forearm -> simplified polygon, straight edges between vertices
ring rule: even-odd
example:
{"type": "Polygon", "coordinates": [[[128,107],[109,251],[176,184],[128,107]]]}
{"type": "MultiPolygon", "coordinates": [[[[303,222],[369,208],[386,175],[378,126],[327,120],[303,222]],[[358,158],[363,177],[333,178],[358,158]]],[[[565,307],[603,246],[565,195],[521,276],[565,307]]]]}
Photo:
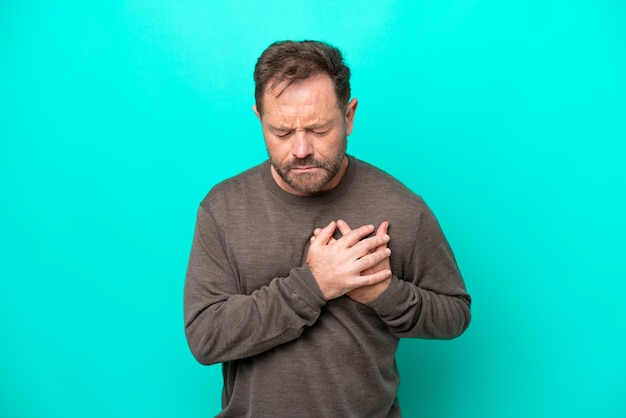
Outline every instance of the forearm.
{"type": "MultiPolygon", "coordinates": [[[[272,274],[257,282],[266,284],[250,290],[245,289],[239,278],[237,261],[232,255],[227,253],[223,229],[209,210],[201,207],[198,212],[195,232],[185,281],[184,304],[185,330],[190,349],[200,363],[209,364],[243,358],[260,353],[298,337],[306,326],[313,324],[317,318],[325,301],[308,267],[294,267],[287,276],[272,279],[272,274]]],[[[263,268],[258,270],[257,275],[264,276],[263,268]]]]}
{"type": "Polygon", "coordinates": [[[219,294],[213,289],[200,285],[201,281],[189,279],[185,291],[185,327],[188,343],[192,352],[198,361],[204,364],[209,364],[248,357],[268,350],[274,347],[299,337],[306,326],[312,325],[320,314],[321,308],[325,302],[312,285],[310,274],[307,267],[292,269],[289,277],[273,279],[269,285],[255,291],[251,295],[229,294],[219,294]]]}
{"type": "Polygon", "coordinates": [[[462,334],[468,326],[470,321],[470,297],[461,289],[445,294],[419,287],[412,283],[394,277],[386,291],[368,305],[375,310],[394,335],[398,337],[441,339],[449,339],[454,338],[462,334]]]}
{"type": "Polygon", "coordinates": [[[368,305],[376,311],[392,333],[398,337],[450,339],[461,335],[469,325],[471,300],[450,247],[435,217],[426,207],[417,220],[415,232],[407,235],[415,237],[413,247],[408,251],[403,251],[403,246],[397,251],[392,249],[391,270],[400,277],[394,276],[386,290],[376,299],[368,305]],[[393,254],[397,255],[395,261],[393,254]]]}

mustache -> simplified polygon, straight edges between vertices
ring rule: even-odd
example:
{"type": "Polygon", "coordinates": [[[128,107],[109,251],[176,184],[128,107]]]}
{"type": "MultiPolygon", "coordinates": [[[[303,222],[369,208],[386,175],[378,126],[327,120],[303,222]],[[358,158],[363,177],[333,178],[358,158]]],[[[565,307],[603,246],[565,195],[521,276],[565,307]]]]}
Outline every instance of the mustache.
{"type": "Polygon", "coordinates": [[[328,168],[328,164],[323,161],[317,160],[310,156],[305,158],[296,158],[286,166],[284,168],[288,170],[295,168],[306,167],[328,168]]]}

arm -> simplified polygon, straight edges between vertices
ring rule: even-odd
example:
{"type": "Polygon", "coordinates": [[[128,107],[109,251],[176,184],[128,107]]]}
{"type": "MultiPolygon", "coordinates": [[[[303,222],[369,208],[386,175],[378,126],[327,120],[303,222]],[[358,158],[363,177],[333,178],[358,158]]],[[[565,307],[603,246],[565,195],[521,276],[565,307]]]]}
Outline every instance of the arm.
{"type": "Polygon", "coordinates": [[[466,290],[452,252],[435,217],[427,207],[419,218],[414,247],[409,253],[408,260],[403,260],[403,277],[393,276],[386,290],[368,305],[377,312],[393,334],[399,337],[446,339],[454,338],[462,334],[470,323],[470,306],[471,300],[466,290]]]}
{"type": "Polygon", "coordinates": [[[185,285],[184,301],[185,330],[190,349],[200,363],[209,364],[243,358],[257,354],[299,337],[306,326],[310,326],[317,320],[325,301],[308,267],[293,268],[288,277],[274,278],[269,285],[255,291],[249,295],[240,294],[238,283],[226,253],[219,226],[211,214],[201,207],[198,212],[197,220],[185,285]]]}
{"type": "Polygon", "coordinates": [[[220,227],[214,217],[202,206],[199,210],[185,286],[185,327],[188,343],[196,359],[204,365],[243,358],[258,354],[299,337],[305,328],[314,324],[327,300],[341,296],[355,288],[373,284],[385,279],[390,275],[390,271],[375,271],[370,274],[362,273],[390,256],[383,243],[389,239],[387,235],[364,238],[374,230],[372,225],[356,229],[340,239],[330,241],[335,228],[334,221],[322,230],[317,241],[311,244],[306,259],[307,266],[292,268],[289,275],[272,279],[269,284],[249,294],[242,294],[234,270],[226,250],[220,227]]]}
{"type": "MultiPolygon", "coordinates": [[[[415,246],[407,265],[402,267],[405,276],[402,280],[394,274],[386,280],[373,285],[357,288],[347,294],[356,301],[367,305],[376,311],[394,335],[401,337],[433,338],[448,339],[461,335],[470,323],[470,298],[466,291],[451,250],[432,212],[427,209],[420,218],[415,246]]],[[[386,258],[367,272],[389,269],[390,260],[386,258]]],[[[340,232],[344,235],[352,230],[344,221],[338,221],[340,232]]],[[[376,235],[386,234],[389,226],[387,222],[383,222],[377,230],[376,235]]]]}

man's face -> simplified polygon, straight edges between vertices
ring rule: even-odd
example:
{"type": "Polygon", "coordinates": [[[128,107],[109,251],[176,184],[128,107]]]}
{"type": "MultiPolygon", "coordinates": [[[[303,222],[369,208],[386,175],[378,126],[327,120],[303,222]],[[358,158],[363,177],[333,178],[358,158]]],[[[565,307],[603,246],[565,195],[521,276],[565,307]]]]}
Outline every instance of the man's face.
{"type": "Polygon", "coordinates": [[[318,75],[296,82],[285,88],[279,84],[274,90],[265,92],[263,98],[263,114],[259,115],[255,107],[255,112],[260,119],[271,164],[273,178],[283,190],[296,195],[311,195],[332,189],[338,184],[345,173],[348,163],[346,156],[346,138],[351,132],[357,101],[353,99],[344,110],[339,106],[331,79],[325,75],[318,75]]]}

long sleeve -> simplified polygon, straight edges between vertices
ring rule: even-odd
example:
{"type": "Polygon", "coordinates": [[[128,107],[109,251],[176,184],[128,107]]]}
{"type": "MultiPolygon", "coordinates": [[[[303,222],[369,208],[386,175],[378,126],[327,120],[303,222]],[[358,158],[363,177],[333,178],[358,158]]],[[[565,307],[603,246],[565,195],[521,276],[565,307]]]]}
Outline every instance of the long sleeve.
{"type": "Polygon", "coordinates": [[[269,280],[269,284],[249,294],[243,294],[225,248],[223,233],[215,218],[204,208],[200,206],[189,262],[184,292],[185,330],[190,349],[200,363],[209,364],[249,357],[299,337],[305,327],[313,324],[317,319],[325,302],[307,266],[292,268],[288,277],[277,277],[269,280]]]}
{"type": "Polygon", "coordinates": [[[418,218],[413,250],[399,263],[400,267],[396,267],[393,279],[388,289],[369,305],[376,311],[392,333],[398,337],[450,339],[461,335],[469,325],[471,300],[466,290],[452,252],[437,221],[427,206],[418,218]]]}

